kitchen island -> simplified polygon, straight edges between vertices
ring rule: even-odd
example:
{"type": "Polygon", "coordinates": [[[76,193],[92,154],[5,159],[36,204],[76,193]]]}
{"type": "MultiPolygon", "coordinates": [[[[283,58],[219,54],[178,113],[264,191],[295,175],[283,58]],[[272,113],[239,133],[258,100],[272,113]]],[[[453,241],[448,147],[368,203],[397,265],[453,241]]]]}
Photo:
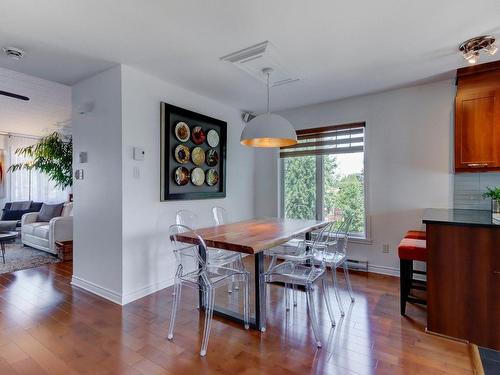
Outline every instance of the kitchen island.
{"type": "Polygon", "coordinates": [[[494,221],[490,211],[452,209],[428,209],[424,212],[423,221],[426,225],[428,257],[427,266],[428,296],[428,307],[427,328],[429,332],[463,340],[485,347],[500,350],[500,225],[494,221]]]}

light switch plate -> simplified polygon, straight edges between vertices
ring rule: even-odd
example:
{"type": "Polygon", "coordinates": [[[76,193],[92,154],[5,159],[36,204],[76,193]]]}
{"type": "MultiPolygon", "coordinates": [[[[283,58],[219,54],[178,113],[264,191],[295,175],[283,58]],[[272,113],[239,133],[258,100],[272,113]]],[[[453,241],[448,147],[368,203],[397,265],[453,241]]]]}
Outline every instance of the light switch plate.
{"type": "Polygon", "coordinates": [[[82,169],[79,169],[75,170],[75,175],[74,173],[75,179],[79,180],[83,180],[84,178],[84,170],[82,169]]]}
{"type": "Polygon", "coordinates": [[[87,152],[80,152],[79,155],[79,163],[87,163],[88,159],[88,155],[87,152]]]}
{"type": "Polygon", "coordinates": [[[133,169],[133,177],[136,179],[140,179],[140,168],[136,166],[133,169]]]}
{"type": "Polygon", "coordinates": [[[133,150],[133,159],[137,161],[143,161],[145,157],[145,150],[142,148],[138,147],[134,147],[133,150]]]}

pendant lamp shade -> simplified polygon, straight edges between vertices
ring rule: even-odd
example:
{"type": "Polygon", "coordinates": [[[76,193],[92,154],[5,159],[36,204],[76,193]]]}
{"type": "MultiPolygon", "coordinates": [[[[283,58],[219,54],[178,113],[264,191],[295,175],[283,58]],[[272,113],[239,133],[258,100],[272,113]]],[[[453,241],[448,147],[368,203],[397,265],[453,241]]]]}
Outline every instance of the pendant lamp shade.
{"type": "Polygon", "coordinates": [[[267,75],[267,113],[259,115],[247,123],[241,135],[240,142],[241,144],[252,147],[280,147],[289,146],[297,143],[297,136],[294,128],[289,121],[283,117],[276,114],[270,113],[270,93],[269,76],[273,69],[267,68],[262,71],[267,75]]]}
{"type": "Polygon", "coordinates": [[[283,117],[272,113],[266,113],[258,116],[251,120],[245,127],[242,133],[240,143],[247,146],[256,147],[282,147],[292,145],[297,143],[297,139],[296,132],[290,122],[283,117]]]}

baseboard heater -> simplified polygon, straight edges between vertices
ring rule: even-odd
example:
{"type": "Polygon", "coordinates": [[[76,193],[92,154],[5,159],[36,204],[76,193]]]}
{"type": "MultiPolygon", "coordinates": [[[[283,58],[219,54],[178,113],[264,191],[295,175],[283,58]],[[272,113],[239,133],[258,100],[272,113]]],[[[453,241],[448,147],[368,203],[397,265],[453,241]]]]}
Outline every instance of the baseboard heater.
{"type": "Polygon", "coordinates": [[[364,259],[354,259],[348,258],[347,261],[348,269],[357,271],[361,271],[368,272],[368,261],[364,259]]]}

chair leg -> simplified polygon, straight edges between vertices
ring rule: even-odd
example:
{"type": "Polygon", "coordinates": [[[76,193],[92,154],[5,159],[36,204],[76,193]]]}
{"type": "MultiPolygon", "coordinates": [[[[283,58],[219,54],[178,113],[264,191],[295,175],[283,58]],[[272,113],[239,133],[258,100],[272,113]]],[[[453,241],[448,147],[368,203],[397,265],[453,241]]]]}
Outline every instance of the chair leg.
{"type": "Polygon", "coordinates": [[[411,260],[400,259],[400,311],[402,316],[406,315],[405,314],[406,304],[409,292],[409,282],[411,282],[409,279],[409,267],[412,262],[411,260]]]}
{"type": "Polygon", "coordinates": [[[212,287],[208,287],[207,292],[207,307],[205,313],[205,318],[204,331],[201,349],[200,352],[200,356],[205,356],[207,352],[208,343],[210,334],[212,319],[214,304],[214,291],[212,287]]]}
{"type": "Polygon", "coordinates": [[[352,289],[349,273],[347,265],[348,264],[344,261],[343,265],[344,275],[345,280],[347,285],[348,292],[350,296],[351,300],[351,302],[354,302],[355,300],[352,289]]]}
{"type": "Polygon", "coordinates": [[[331,305],[329,293],[327,289],[326,281],[325,278],[322,278],[321,283],[322,281],[322,285],[323,293],[324,297],[327,308],[328,313],[331,321],[332,326],[335,326],[336,324],[333,312],[331,305]]]}
{"type": "Polygon", "coordinates": [[[265,275],[262,274],[259,281],[260,285],[261,296],[260,300],[261,322],[262,325],[261,332],[265,332],[266,330],[267,316],[267,305],[266,301],[267,297],[267,284],[265,279],[265,275]]]}
{"type": "Polygon", "coordinates": [[[172,340],[173,339],[173,335],[176,317],[178,306],[180,302],[181,296],[181,284],[178,282],[176,282],[174,288],[174,296],[173,307],[172,307],[170,323],[168,333],[168,337],[167,335],[168,340],[172,340]]]}
{"type": "Polygon", "coordinates": [[[337,274],[336,269],[336,265],[332,264],[332,275],[334,291],[337,301],[341,316],[344,316],[345,314],[342,304],[342,303],[338,287],[337,274]]]}
{"type": "Polygon", "coordinates": [[[322,344],[320,340],[319,335],[318,323],[315,309],[313,297],[313,293],[312,289],[310,285],[306,285],[306,292],[308,304],[308,307],[310,314],[311,323],[316,341],[316,345],[318,348],[322,347],[322,344]]]}
{"type": "Polygon", "coordinates": [[[0,242],[2,255],[3,260],[3,264],[5,264],[5,246],[4,242],[0,242]]]}
{"type": "Polygon", "coordinates": [[[268,267],[268,271],[267,269],[268,273],[274,266],[276,264],[277,258],[276,256],[271,256],[271,261],[268,267]]]}
{"type": "Polygon", "coordinates": [[[244,328],[248,330],[249,328],[249,274],[245,274],[244,289],[244,309],[243,313],[244,317],[244,328]]]}
{"type": "MultiPolygon", "coordinates": [[[[234,278],[232,276],[231,278],[231,282],[228,283],[228,289],[227,291],[230,295],[232,292],[232,288],[233,284],[234,280],[233,282],[234,278]]],[[[230,267],[232,266],[232,265],[231,263],[226,266],[230,267]]]]}
{"type": "Polygon", "coordinates": [[[293,306],[296,307],[297,305],[297,286],[294,284],[292,284],[293,290],[293,306]]]}
{"type": "Polygon", "coordinates": [[[288,311],[290,310],[289,299],[289,284],[285,283],[284,286],[284,296],[285,310],[288,311]]]}

